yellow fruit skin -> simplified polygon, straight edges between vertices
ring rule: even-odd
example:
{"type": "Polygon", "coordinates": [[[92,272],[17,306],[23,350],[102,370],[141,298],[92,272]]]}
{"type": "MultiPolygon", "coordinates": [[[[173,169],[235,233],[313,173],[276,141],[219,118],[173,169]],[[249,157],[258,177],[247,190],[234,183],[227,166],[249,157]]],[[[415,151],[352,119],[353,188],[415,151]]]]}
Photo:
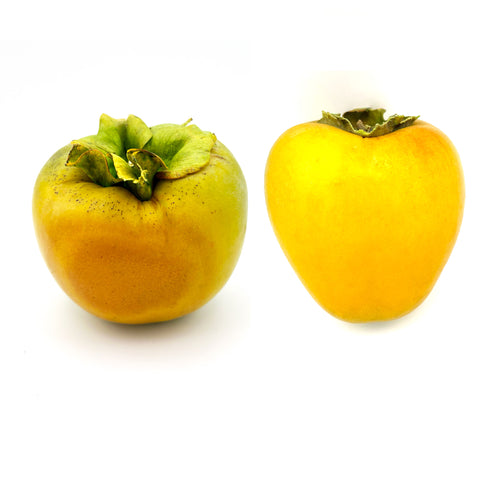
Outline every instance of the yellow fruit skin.
{"type": "Polygon", "coordinates": [[[78,168],[64,166],[69,146],[64,147],[51,157],[38,176],[33,195],[33,219],[40,249],[52,274],[65,292],[84,309],[101,318],[120,323],[138,324],[170,320],[194,311],[214,296],[226,282],[233,270],[240,254],[246,229],[247,209],[247,190],[242,172],[231,153],[218,141],[212,150],[210,163],[198,172],[176,180],[162,180],[157,183],[151,200],[142,202],[123,187],[103,187],[94,183],[78,168]]]}
{"type": "Polygon", "coordinates": [[[270,152],[265,173],[266,202],[271,222],[281,247],[304,285],[318,303],[335,317],[352,322],[363,322],[395,319],[411,311],[423,301],[432,289],[451,253],[461,225],[465,197],[463,174],[458,154],[449,139],[439,129],[417,120],[413,125],[379,137],[364,138],[331,126],[313,122],[299,125],[288,130],[277,140],[270,152]]]}

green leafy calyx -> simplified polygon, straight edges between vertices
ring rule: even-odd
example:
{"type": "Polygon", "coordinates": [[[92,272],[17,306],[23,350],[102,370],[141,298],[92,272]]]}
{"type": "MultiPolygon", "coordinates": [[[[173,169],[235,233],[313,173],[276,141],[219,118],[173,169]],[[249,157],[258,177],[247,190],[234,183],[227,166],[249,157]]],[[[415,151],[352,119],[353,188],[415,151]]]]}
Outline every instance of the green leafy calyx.
{"type": "Polygon", "coordinates": [[[128,189],[142,201],[151,199],[156,179],[178,179],[199,170],[209,163],[211,150],[216,141],[215,135],[201,130],[196,125],[189,125],[190,120],[182,125],[164,124],[149,128],[142,120],[132,114],[126,119],[114,119],[104,114],[100,118],[99,133],[72,142],[65,165],[81,168],[93,182],[105,187],[119,185],[128,189]]]}
{"type": "Polygon", "coordinates": [[[363,137],[372,137],[381,136],[412,125],[420,116],[415,116],[393,115],[384,119],[385,109],[358,108],[341,114],[334,114],[327,112],[323,112],[323,116],[317,123],[326,124],[363,137]]]}

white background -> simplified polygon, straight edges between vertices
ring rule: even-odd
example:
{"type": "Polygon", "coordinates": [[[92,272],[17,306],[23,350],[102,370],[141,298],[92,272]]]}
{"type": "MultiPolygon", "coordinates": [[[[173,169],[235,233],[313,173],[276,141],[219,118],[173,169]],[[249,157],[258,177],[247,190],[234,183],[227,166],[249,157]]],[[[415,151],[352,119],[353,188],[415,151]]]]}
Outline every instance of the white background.
{"type": "Polygon", "coordinates": [[[479,95],[478,50],[480,39],[473,2],[336,2],[235,2],[177,2],[12,2],[3,9],[0,47],[1,235],[2,268],[0,354],[0,477],[7,479],[331,479],[480,479],[480,316],[478,302],[480,291],[479,95]],[[191,315],[169,323],[138,327],[119,326],[94,318],[72,303],[54,282],[38,250],[31,221],[31,193],[37,173],[52,153],[72,139],[95,133],[102,112],[118,118],[134,113],[151,125],[168,122],[181,123],[191,116],[201,128],[212,131],[231,149],[244,170],[249,189],[249,224],[242,256],[228,284],[210,303],[191,315]],[[297,123],[320,118],[322,110],[341,112],[357,106],[387,107],[388,113],[418,114],[448,134],[462,157],[467,189],[464,223],[453,253],[430,297],[415,312],[397,321],[355,326],[332,318],[313,301],[287,263],[270,228],[263,197],[263,171],[270,147],[282,132],[297,123]]]}

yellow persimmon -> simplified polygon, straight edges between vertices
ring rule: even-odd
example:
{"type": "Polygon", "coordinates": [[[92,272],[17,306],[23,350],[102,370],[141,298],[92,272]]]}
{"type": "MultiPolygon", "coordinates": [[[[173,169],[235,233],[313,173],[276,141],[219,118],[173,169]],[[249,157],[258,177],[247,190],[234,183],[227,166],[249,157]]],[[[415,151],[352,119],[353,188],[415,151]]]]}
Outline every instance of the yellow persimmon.
{"type": "Polygon", "coordinates": [[[273,228],[283,250],[302,282],[317,302],[335,317],[352,322],[363,322],[394,319],[411,311],[425,299],[433,287],[448,259],[460,229],[464,204],[464,181],[459,157],[451,141],[438,129],[414,117],[393,116],[384,121],[384,110],[359,109],[340,115],[325,114],[321,120],[302,124],[287,130],[272,147],[266,167],[265,180],[266,203],[273,228]]]}

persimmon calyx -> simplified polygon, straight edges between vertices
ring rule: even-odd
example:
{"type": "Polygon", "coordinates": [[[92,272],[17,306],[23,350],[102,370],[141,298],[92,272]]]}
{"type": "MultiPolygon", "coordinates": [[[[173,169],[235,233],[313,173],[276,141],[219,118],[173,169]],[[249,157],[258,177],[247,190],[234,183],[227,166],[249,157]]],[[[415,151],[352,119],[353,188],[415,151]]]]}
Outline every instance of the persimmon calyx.
{"type": "Polygon", "coordinates": [[[164,124],[149,128],[142,120],[132,114],[126,119],[115,119],[104,114],[100,118],[99,133],[72,142],[66,161],[67,166],[81,168],[93,182],[105,187],[119,185],[128,189],[142,201],[151,199],[156,179],[177,179],[198,171],[209,163],[211,151],[216,141],[215,134],[200,130],[196,125],[189,125],[189,121],[181,125],[171,124],[164,124]]]}
{"type": "Polygon", "coordinates": [[[385,135],[395,131],[412,125],[420,116],[416,116],[392,115],[385,120],[384,116],[386,109],[360,108],[348,111],[343,114],[335,114],[324,111],[322,117],[317,123],[329,125],[363,137],[375,137],[385,135]]]}

